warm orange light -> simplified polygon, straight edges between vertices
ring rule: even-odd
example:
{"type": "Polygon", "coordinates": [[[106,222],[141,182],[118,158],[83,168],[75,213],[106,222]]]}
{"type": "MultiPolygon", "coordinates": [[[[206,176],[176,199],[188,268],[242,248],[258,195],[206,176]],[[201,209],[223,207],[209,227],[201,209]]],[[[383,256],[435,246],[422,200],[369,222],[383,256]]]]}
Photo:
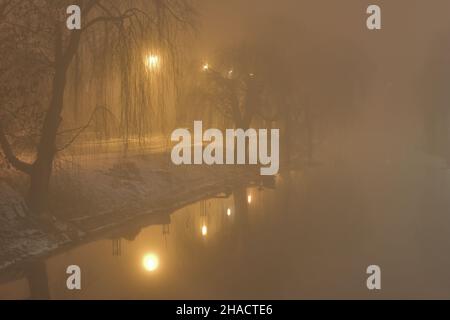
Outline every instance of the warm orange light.
{"type": "Polygon", "coordinates": [[[206,225],[203,225],[201,230],[203,238],[204,237],[206,237],[208,233],[208,229],[206,225]]]}
{"type": "Polygon", "coordinates": [[[248,203],[251,204],[253,199],[252,200],[252,195],[248,195],[248,203]]]}
{"type": "Polygon", "coordinates": [[[158,68],[159,68],[160,64],[160,57],[156,55],[151,54],[146,57],[146,65],[149,70],[154,70],[158,68]]]}
{"type": "Polygon", "coordinates": [[[202,68],[203,71],[208,71],[210,68],[209,64],[207,63],[205,63],[202,68]]]}
{"type": "Polygon", "coordinates": [[[159,267],[159,259],[157,255],[153,254],[148,254],[144,256],[143,261],[143,266],[145,270],[149,272],[153,272],[157,270],[159,267]]]}
{"type": "Polygon", "coordinates": [[[227,216],[231,216],[231,210],[229,207],[227,210],[227,216]]]}

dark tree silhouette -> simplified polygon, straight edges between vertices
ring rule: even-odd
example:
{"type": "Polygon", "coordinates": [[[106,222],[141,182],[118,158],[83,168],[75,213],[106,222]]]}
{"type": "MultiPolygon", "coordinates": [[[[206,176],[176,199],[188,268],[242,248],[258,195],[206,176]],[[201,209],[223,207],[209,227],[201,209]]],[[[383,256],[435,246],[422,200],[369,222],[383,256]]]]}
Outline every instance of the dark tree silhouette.
{"type": "MultiPolygon", "coordinates": [[[[80,48],[88,45],[93,55],[100,58],[109,42],[98,40],[108,38],[113,43],[120,44],[121,52],[126,55],[133,49],[141,48],[140,43],[148,33],[158,33],[159,41],[172,44],[167,31],[168,27],[173,33],[179,28],[173,28],[173,24],[190,24],[189,18],[193,11],[188,0],[163,1],[159,0],[146,1],[142,0],[111,1],[103,0],[83,0],[77,1],[82,11],[83,29],[70,31],[66,26],[66,8],[74,2],[63,0],[0,0],[0,32],[1,36],[0,51],[2,56],[0,86],[1,93],[0,132],[0,146],[9,165],[30,176],[30,185],[27,201],[31,210],[39,214],[45,213],[47,209],[49,184],[56,154],[62,148],[58,145],[63,111],[68,104],[65,99],[71,68],[80,48]],[[19,159],[20,152],[14,148],[24,140],[28,141],[34,154],[29,160],[19,159]],[[14,136],[13,132],[21,132],[22,137],[14,136]]],[[[66,141],[72,142],[79,134],[79,130],[67,130],[66,134],[73,134],[66,141]]],[[[121,90],[126,90],[130,88],[128,81],[121,81],[121,90]]],[[[132,121],[128,111],[124,109],[123,113],[125,121],[132,121]]],[[[124,108],[130,107],[129,102],[124,108]]]]}

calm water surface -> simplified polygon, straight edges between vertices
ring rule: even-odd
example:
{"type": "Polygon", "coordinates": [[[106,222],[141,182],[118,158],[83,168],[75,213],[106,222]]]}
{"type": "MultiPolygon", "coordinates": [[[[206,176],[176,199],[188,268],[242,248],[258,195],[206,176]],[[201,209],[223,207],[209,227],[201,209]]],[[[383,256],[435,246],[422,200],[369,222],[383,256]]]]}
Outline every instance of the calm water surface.
{"type": "Polygon", "coordinates": [[[295,171],[287,172],[260,186],[243,187],[234,190],[229,197],[204,200],[167,215],[167,224],[149,226],[142,228],[125,228],[112,237],[84,245],[36,263],[20,279],[0,284],[0,298],[6,298],[113,299],[266,299],[344,298],[450,298],[449,224],[447,190],[440,185],[439,178],[431,179],[428,174],[404,175],[391,165],[373,169],[369,172],[355,168],[317,168],[305,172],[295,171]],[[366,287],[366,268],[374,263],[382,267],[382,291],[378,293],[369,292],[366,287]],[[80,265],[82,272],[82,291],[71,292],[66,289],[66,267],[73,264],[80,265]]]}

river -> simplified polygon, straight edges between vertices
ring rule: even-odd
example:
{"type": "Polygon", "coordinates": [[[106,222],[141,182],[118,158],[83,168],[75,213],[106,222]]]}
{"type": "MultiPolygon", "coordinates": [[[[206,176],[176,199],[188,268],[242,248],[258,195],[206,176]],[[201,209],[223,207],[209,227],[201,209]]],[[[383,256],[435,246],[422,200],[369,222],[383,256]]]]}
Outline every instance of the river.
{"type": "Polygon", "coordinates": [[[234,189],[229,195],[200,201],[166,214],[161,224],[138,227],[125,227],[107,238],[81,245],[32,264],[17,271],[17,276],[0,284],[0,298],[18,299],[39,298],[68,299],[299,299],[322,298],[448,298],[450,291],[449,227],[447,187],[443,187],[441,172],[420,172],[402,164],[384,163],[370,170],[349,166],[321,166],[303,171],[286,171],[273,179],[266,179],[262,184],[234,189]],[[366,285],[367,269],[371,265],[380,265],[382,272],[382,291],[369,291],[366,285]],[[71,265],[77,265],[81,268],[82,290],[71,291],[66,288],[66,268],[71,265]]]}

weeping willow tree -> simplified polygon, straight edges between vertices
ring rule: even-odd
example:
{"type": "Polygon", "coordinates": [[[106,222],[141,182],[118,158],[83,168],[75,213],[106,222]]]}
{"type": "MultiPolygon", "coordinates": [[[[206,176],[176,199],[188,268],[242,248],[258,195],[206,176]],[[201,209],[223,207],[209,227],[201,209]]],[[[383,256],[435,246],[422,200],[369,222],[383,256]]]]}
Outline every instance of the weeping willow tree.
{"type": "Polygon", "coordinates": [[[4,157],[10,165],[30,177],[30,186],[27,201],[32,211],[39,214],[47,212],[49,186],[53,165],[57,154],[68,147],[81,136],[98,135],[109,131],[126,142],[133,138],[143,139],[151,133],[153,123],[160,123],[160,129],[164,130],[163,112],[176,88],[176,76],[178,65],[178,34],[192,24],[193,8],[189,0],[126,0],[122,1],[96,0],[80,0],[76,2],[81,8],[83,25],[81,30],[69,31],[66,26],[66,8],[74,2],[63,0],[0,0],[1,13],[0,29],[5,35],[2,39],[1,50],[7,64],[1,66],[3,74],[10,75],[15,81],[4,77],[0,79],[2,92],[13,92],[7,100],[3,99],[0,117],[0,142],[4,157]],[[33,154],[27,159],[21,157],[14,147],[23,139],[29,140],[28,149],[33,154]],[[21,131],[20,138],[16,135],[19,122],[34,123],[21,131]]]}

